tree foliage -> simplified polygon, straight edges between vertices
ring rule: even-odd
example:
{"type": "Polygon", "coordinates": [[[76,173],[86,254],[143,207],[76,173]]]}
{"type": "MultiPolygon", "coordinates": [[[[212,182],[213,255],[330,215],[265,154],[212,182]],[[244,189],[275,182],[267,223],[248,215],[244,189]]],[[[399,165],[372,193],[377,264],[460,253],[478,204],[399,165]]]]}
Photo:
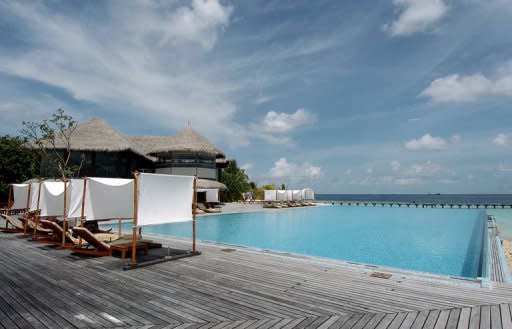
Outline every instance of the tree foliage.
{"type": "Polygon", "coordinates": [[[36,156],[33,151],[30,150],[25,147],[25,140],[19,137],[11,137],[7,135],[5,136],[0,136],[0,199],[7,202],[8,194],[9,184],[22,182],[34,177],[38,169],[36,156]]]}
{"type": "Polygon", "coordinates": [[[244,192],[251,191],[251,185],[248,177],[244,170],[238,167],[235,160],[230,160],[227,167],[223,171],[221,177],[221,182],[225,184],[228,188],[228,191],[223,192],[222,199],[225,201],[230,202],[237,201],[241,199],[241,193],[244,192]]]}
{"type": "Polygon", "coordinates": [[[50,119],[45,119],[40,122],[22,122],[23,126],[21,133],[31,147],[37,151],[41,169],[47,176],[59,176],[63,179],[70,177],[74,177],[78,175],[83,162],[83,158],[79,165],[70,165],[71,155],[71,139],[73,134],[77,127],[77,123],[72,116],[66,114],[62,109],[58,109],[55,113],[51,114],[50,119]]]}
{"type": "Polygon", "coordinates": [[[255,198],[258,200],[264,200],[264,191],[267,190],[274,190],[276,189],[276,185],[273,183],[269,184],[267,184],[259,187],[255,189],[255,198]]]}

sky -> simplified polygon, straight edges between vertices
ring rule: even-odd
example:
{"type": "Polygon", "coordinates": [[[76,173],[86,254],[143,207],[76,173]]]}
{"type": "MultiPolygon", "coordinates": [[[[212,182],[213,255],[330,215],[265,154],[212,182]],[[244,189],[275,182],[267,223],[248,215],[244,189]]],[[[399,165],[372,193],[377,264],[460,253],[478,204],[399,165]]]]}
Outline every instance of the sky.
{"type": "Polygon", "coordinates": [[[311,187],[318,193],[512,193],[512,0],[475,0],[245,1],[224,0],[116,1],[0,1],[0,134],[19,135],[22,121],[40,121],[60,107],[79,121],[100,117],[126,135],[172,135],[189,124],[244,168],[252,181],[260,185],[268,183],[285,184],[290,188],[311,187]]]}

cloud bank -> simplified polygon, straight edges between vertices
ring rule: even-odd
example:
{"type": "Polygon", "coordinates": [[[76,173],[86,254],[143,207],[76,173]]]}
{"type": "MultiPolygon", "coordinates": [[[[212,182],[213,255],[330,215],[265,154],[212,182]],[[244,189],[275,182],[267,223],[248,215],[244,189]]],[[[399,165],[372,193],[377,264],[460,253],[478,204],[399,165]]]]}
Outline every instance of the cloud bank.
{"type": "Polygon", "coordinates": [[[426,134],[421,137],[417,139],[411,139],[405,143],[405,148],[412,151],[435,150],[443,150],[447,148],[447,142],[443,138],[439,137],[434,137],[429,134],[426,134]]]}
{"type": "Polygon", "coordinates": [[[512,96],[512,61],[510,61],[499,67],[493,76],[488,77],[480,73],[465,76],[457,74],[452,74],[432,81],[428,87],[421,92],[420,96],[428,97],[435,102],[471,102],[485,96],[495,95],[512,96]]]}
{"type": "Polygon", "coordinates": [[[445,16],[449,9],[447,5],[441,0],[393,0],[393,4],[400,10],[400,14],[396,20],[389,24],[384,25],[383,29],[388,32],[393,36],[408,36],[415,33],[427,31],[430,28],[443,17],[445,16]]]}

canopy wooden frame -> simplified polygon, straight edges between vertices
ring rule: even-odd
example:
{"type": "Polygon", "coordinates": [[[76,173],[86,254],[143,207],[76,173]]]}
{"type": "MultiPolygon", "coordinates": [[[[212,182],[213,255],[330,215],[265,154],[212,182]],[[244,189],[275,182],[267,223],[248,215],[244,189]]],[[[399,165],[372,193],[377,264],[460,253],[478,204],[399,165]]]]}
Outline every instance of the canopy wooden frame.
{"type": "MultiPolygon", "coordinates": [[[[139,204],[138,195],[138,178],[140,174],[139,172],[134,172],[134,193],[133,214],[132,241],[132,250],[131,255],[130,268],[138,267],[136,254],[137,246],[137,241],[138,217],[138,208],[139,204]]],[[[196,250],[196,220],[197,198],[197,176],[194,176],[193,187],[192,221],[192,252],[190,256],[198,254],[196,250]]]]}
{"type": "MultiPolygon", "coordinates": [[[[12,214],[16,214],[16,212],[12,212],[18,210],[23,212],[25,218],[25,214],[29,211],[30,201],[31,187],[32,183],[29,183],[28,186],[27,199],[25,208],[17,209],[11,209],[14,203],[13,196],[14,195],[13,190],[13,184],[9,184],[8,196],[7,207],[5,210],[8,215],[12,214]]],[[[24,222],[24,234],[26,234],[26,222],[24,222]]],[[[8,222],[6,221],[5,226],[6,231],[8,228],[8,222]]]]}
{"type": "MultiPolygon", "coordinates": [[[[28,219],[29,221],[31,210],[30,212],[31,194],[29,194],[27,203],[28,207],[24,217],[25,217],[24,226],[24,233],[25,237],[27,235],[28,225],[28,219]]],[[[42,183],[42,179],[40,178],[39,177],[38,184],[38,193],[37,198],[36,209],[34,212],[36,217],[37,217],[40,211],[40,196],[42,183]]],[[[34,239],[38,238],[37,237],[37,230],[35,227],[32,233],[34,239]]],[[[32,183],[30,183],[30,187],[29,189],[30,191],[32,187],[32,183]]]]}
{"type": "MultiPolygon", "coordinates": [[[[0,209],[2,211],[4,211],[9,214],[16,213],[15,211],[23,212],[23,213],[27,211],[29,207],[25,208],[18,208],[16,209],[12,208],[14,205],[14,186],[12,186],[16,184],[10,183],[12,184],[8,184],[8,196],[6,208],[4,208],[0,209]]],[[[27,197],[27,200],[30,200],[30,189],[27,197]]],[[[28,182],[29,190],[31,185],[32,184],[28,182]]],[[[27,204],[28,206],[28,201],[27,204]]]]}
{"type": "MultiPolygon", "coordinates": [[[[80,227],[83,227],[86,221],[85,210],[86,201],[85,203],[86,198],[88,177],[84,175],[82,178],[83,182],[80,218],[79,216],[80,222],[80,227]]],[[[93,220],[99,221],[103,221],[118,220],[118,236],[122,238],[122,220],[133,220],[133,217],[117,217],[115,218],[96,218],[93,220]]],[[[64,205],[64,211],[66,217],[67,215],[67,201],[65,196],[64,205]]],[[[83,245],[82,244],[82,239],[80,236],[79,241],[79,246],[83,245]]],[[[70,218],[65,217],[65,222],[70,218]]],[[[64,238],[64,234],[63,237],[64,238]]]]}

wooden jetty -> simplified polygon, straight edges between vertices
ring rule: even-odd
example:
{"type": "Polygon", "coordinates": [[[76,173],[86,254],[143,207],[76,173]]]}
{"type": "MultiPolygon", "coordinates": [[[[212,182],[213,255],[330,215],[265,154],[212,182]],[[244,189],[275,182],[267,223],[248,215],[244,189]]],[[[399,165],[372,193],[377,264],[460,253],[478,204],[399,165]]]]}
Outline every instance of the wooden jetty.
{"type": "MultiPolygon", "coordinates": [[[[203,244],[197,244],[203,255],[124,272],[119,257],[83,258],[69,254],[68,250],[57,249],[10,234],[0,234],[0,327],[9,328],[289,328],[405,329],[409,328],[502,329],[512,328],[512,286],[501,282],[491,282],[490,288],[483,288],[477,283],[467,280],[397,271],[383,271],[367,266],[354,266],[336,261],[324,262],[309,258],[203,244]]],[[[190,246],[179,241],[160,240],[174,248],[182,248],[190,246]]]]}
{"type": "Polygon", "coordinates": [[[393,207],[416,208],[443,208],[452,209],[512,209],[512,204],[498,203],[457,203],[435,202],[414,202],[392,201],[366,201],[344,200],[317,200],[317,202],[322,202],[333,205],[348,206],[382,207],[393,207]]]}

